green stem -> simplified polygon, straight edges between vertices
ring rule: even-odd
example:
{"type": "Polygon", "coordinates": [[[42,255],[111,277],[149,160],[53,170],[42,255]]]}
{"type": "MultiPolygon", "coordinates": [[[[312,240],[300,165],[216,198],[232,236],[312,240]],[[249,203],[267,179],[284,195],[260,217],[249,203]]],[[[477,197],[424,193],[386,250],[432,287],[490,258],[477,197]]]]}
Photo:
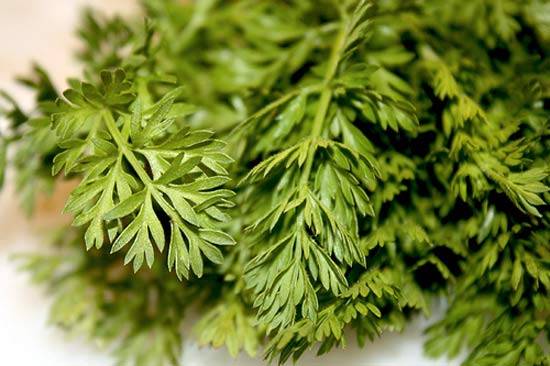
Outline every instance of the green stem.
{"type": "Polygon", "coordinates": [[[144,169],[139,161],[133,152],[129,149],[126,141],[117,127],[114,119],[111,112],[109,110],[105,110],[104,115],[105,124],[115,142],[119,147],[122,153],[136,172],[138,176],[146,186],[150,186],[152,184],[152,180],[144,169]]]}
{"type": "Polygon", "coordinates": [[[151,193],[155,200],[163,209],[176,223],[180,228],[185,228],[186,226],[182,221],[177,212],[165,199],[157,189],[152,179],[144,169],[132,150],[128,148],[127,142],[117,127],[111,112],[109,110],[105,110],[104,114],[106,127],[108,129],[123,155],[133,168],[138,176],[146,186],[147,191],[151,193]]]}
{"type": "Polygon", "coordinates": [[[174,50],[178,53],[182,52],[188,45],[193,38],[196,33],[201,29],[208,18],[210,10],[216,5],[217,0],[201,0],[195,7],[192,18],[180,34],[178,38],[174,47],[174,50]]]}
{"type": "MultiPolygon", "coordinates": [[[[323,82],[323,90],[321,94],[318,107],[314,119],[312,131],[310,135],[311,140],[314,141],[320,136],[323,129],[324,122],[332,99],[332,91],[330,84],[336,74],[340,59],[347,37],[347,28],[344,22],[341,27],[336,37],[336,41],[332,49],[326,73],[323,82]]],[[[316,147],[312,143],[301,177],[301,185],[306,185],[309,179],[313,165],[316,147]]]]}

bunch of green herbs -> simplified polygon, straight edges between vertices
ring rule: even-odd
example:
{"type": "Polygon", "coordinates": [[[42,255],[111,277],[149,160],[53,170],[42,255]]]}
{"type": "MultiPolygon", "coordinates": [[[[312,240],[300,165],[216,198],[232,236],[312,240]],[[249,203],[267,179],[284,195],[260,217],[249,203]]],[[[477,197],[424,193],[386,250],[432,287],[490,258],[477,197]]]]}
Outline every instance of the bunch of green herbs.
{"type": "Polygon", "coordinates": [[[234,357],[242,350],[282,363],[314,347],[321,354],[346,345],[346,335],[354,334],[361,345],[387,331],[402,330],[413,314],[429,314],[434,297],[445,297],[449,305],[444,317],[427,330],[426,353],[435,357],[468,351],[463,365],[549,365],[550,359],[542,344],[550,337],[550,244],[549,177],[550,29],[550,5],[542,0],[383,0],[372,2],[361,0],[204,0],[193,2],[142,0],[145,23],[138,19],[106,18],[92,11],[85,13],[78,33],[83,44],[78,55],[85,69],[81,77],[69,80],[70,88],[60,94],[40,67],[21,81],[36,91],[36,108],[26,113],[5,93],[4,114],[12,124],[1,138],[1,165],[11,161],[22,203],[30,213],[36,196],[64,176],[80,181],[67,200],[65,211],[74,216],[74,228],[59,233],[53,253],[24,255],[21,264],[36,280],[49,286],[55,298],[51,313],[55,324],[114,346],[119,365],[176,365],[181,357],[183,335],[216,347],[224,345],[234,357]],[[200,309],[193,335],[182,334],[181,327],[188,308],[200,309]],[[5,159],[8,146],[14,159],[5,159]]]}

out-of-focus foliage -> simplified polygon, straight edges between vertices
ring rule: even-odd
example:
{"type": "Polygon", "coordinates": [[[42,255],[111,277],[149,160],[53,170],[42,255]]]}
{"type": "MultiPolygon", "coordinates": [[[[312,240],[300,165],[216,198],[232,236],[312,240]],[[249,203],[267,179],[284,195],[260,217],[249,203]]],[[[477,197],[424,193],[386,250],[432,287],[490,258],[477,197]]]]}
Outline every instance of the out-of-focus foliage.
{"type": "Polygon", "coordinates": [[[118,342],[116,355],[121,365],[176,365],[180,355],[184,309],[197,304],[200,318],[193,332],[199,343],[226,347],[233,356],[243,350],[254,356],[262,346],[268,359],[284,362],[316,346],[319,355],[346,344],[346,329],[352,329],[360,345],[386,331],[402,330],[413,313],[429,314],[431,298],[444,295],[450,304],[445,316],[427,330],[426,354],[456,356],[467,350],[465,365],[548,365],[550,361],[540,342],[548,342],[550,301],[549,118],[550,78],[549,45],[550,9],[545,1],[481,0],[383,0],[198,1],[194,2],[143,0],[146,23],[116,18],[107,19],[87,11],[79,31],[84,44],[78,54],[84,65],[84,74],[60,97],[39,67],[26,83],[37,90],[37,110],[27,114],[7,95],[5,113],[12,125],[0,144],[0,164],[4,165],[6,146],[13,145],[15,170],[24,201],[31,205],[34,191],[54,182],[45,172],[52,170],[81,179],[66,205],[79,227],[59,236],[63,254],[26,256],[25,267],[50,286],[56,297],[51,319],[62,326],[107,342],[118,342]],[[132,274],[124,264],[131,261],[136,272],[144,261],[150,266],[132,274]],[[159,255],[168,263],[153,261],[159,255]]]}
{"type": "Polygon", "coordinates": [[[54,103],[59,95],[45,71],[41,67],[34,65],[32,74],[28,77],[17,79],[20,83],[31,89],[35,95],[36,109],[30,112],[23,111],[16,101],[5,92],[0,91],[0,115],[5,116],[9,124],[7,131],[0,132],[0,178],[0,183],[3,183],[7,160],[7,147],[12,143],[17,143],[17,148],[10,163],[15,169],[15,185],[20,198],[23,209],[29,214],[33,211],[36,194],[47,192],[52,189],[54,182],[51,172],[52,159],[58,151],[55,135],[51,129],[49,117],[54,103]]]}

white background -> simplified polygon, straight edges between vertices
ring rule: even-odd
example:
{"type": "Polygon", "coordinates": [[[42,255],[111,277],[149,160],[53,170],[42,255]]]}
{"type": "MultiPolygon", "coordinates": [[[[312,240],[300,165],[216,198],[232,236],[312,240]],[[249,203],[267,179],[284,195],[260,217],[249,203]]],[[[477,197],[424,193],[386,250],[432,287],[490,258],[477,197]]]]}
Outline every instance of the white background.
{"type": "MultiPolygon", "coordinates": [[[[19,208],[14,192],[13,180],[8,177],[7,185],[0,194],[0,364],[23,366],[104,366],[113,364],[108,351],[80,339],[70,339],[61,331],[47,324],[47,317],[50,301],[43,289],[31,285],[27,276],[17,271],[9,254],[38,248],[45,243],[48,230],[59,225],[65,220],[60,213],[67,187],[60,187],[53,196],[40,198],[37,213],[31,221],[25,217],[19,208]]],[[[78,75],[79,68],[72,56],[79,43],[73,33],[78,19],[79,9],[88,4],[108,12],[122,12],[126,14],[137,11],[133,0],[0,0],[0,88],[8,91],[17,97],[24,106],[30,106],[30,95],[22,88],[13,84],[13,77],[27,72],[30,68],[32,60],[36,60],[49,71],[58,87],[64,87],[66,77],[78,75]]],[[[313,352],[306,354],[298,364],[305,366],[423,365],[458,365],[459,362],[435,361],[424,358],[422,352],[422,329],[434,320],[419,317],[401,334],[385,334],[381,339],[369,344],[363,349],[357,348],[352,333],[348,337],[349,348],[336,351],[317,359],[313,352]]],[[[187,366],[217,366],[230,365],[257,366],[266,364],[261,360],[253,360],[243,355],[235,361],[223,350],[200,349],[188,339],[185,344],[182,365],[187,366]]]]}

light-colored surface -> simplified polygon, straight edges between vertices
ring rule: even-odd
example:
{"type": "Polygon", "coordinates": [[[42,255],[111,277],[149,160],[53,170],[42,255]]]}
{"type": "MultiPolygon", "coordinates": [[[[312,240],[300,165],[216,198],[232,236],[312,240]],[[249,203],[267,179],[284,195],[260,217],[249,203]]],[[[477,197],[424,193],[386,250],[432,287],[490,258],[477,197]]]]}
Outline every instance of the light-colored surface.
{"type": "MultiPolygon", "coordinates": [[[[49,228],[61,222],[60,214],[63,198],[63,189],[52,199],[41,201],[37,216],[31,221],[25,218],[18,206],[12,182],[9,178],[7,186],[0,194],[0,364],[24,366],[105,366],[113,363],[106,350],[102,350],[80,339],[69,339],[59,330],[47,325],[47,314],[50,302],[43,289],[31,285],[25,275],[17,272],[14,264],[9,258],[9,254],[40,247],[49,228]]],[[[78,66],[71,57],[78,44],[73,32],[78,19],[78,11],[82,6],[89,5],[109,11],[134,11],[136,5],[131,0],[0,0],[0,87],[12,93],[26,106],[30,105],[30,95],[12,82],[13,76],[23,74],[29,70],[32,60],[38,60],[52,75],[57,86],[62,87],[67,76],[78,75],[78,66]]],[[[313,353],[306,354],[299,364],[305,366],[319,366],[416,365],[420,366],[449,365],[446,360],[430,361],[422,356],[422,330],[429,321],[418,317],[403,334],[388,334],[363,349],[357,347],[350,333],[348,349],[334,351],[318,359],[313,353]]],[[[198,349],[196,345],[188,341],[185,345],[182,365],[187,366],[222,366],[226,365],[253,366],[265,365],[263,361],[250,359],[244,356],[236,360],[231,359],[225,350],[198,349]]]]}

